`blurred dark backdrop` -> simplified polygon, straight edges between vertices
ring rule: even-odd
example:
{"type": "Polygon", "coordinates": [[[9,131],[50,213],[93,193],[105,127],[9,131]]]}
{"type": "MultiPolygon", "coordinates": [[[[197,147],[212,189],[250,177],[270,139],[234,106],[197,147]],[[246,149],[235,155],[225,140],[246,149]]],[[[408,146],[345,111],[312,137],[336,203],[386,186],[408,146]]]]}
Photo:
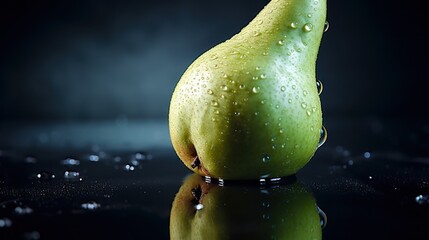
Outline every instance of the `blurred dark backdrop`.
{"type": "MultiPolygon", "coordinates": [[[[0,116],[1,121],[90,120],[125,118],[130,119],[167,118],[170,96],[182,73],[195,58],[213,46],[229,38],[244,26],[267,4],[269,0],[222,0],[212,1],[190,0],[131,0],[113,1],[89,0],[57,1],[51,0],[29,1],[18,0],[3,2],[0,11],[0,116]]],[[[328,11],[329,31],[325,34],[319,54],[317,74],[325,87],[322,97],[324,116],[362,116],[427,118],[429,82],[426,76],[428,67],[426,31],[428,20],[422,6],[413,2],[370,0],[355,1],[328,1],[328,11]]]]}

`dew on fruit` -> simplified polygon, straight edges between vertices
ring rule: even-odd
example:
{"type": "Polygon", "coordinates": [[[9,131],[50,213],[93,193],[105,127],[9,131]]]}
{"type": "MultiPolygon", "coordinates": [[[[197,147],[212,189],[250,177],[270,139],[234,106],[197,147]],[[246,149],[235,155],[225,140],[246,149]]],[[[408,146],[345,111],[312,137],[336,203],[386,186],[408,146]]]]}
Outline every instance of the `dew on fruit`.
{"type": "Polygon", "coordinates": [[[296,29],[298,24],[295,22],[291,22],[290,27],[294,29],[296,29]]]}
{"type": "Polygon", "coordinates": [[[313,28],[313,25],[309,23],[306,23],[303,28],[304,31],[307,32],[311,32],[313,28]]]}
{"type": "Polygon", "coordinates": [[[219,105],[217,101],[213,100],[212,99],[211,104],[212,106],[217,107],[219,105]]]}
{"type": "Polygon", "coordinates": [[[330,25],[328,21],[325,21],[324,26],[324,32],[327,32],[329,29],[330,25]]]}
{"type": "Polygon", "coordinates": [[[266,74],[261,74],[260,77],[261,79],[265,79],[266,78],[266,74]]]}
{"type": "Polygon", "coordinates": [[[210,89],[208,91],[207,89],[207,93],[210,95],[213,95],[213,91],[210,89]]]}
{"type": "Polygon", "coordinates": [[[319,95],[323,92],[323,85],[321,81],[319,80],[316,81],[317,90],[319,95]]]}
{"type": "Polygon", "coordinates": [[[310,117],[312,113],[310,110],[307,110],[306,112],[307,116],[309,116],[310,117]]]}
{"type": "Polygon", "coordinates": [[[279,40],[278,43],[280,45],[284,45],[284,40],[279,40]]]}
{"type": "Polygon", "coordinates": [[[221,88],[221,90],[226,91],[228,91],[228,87],[226,85],[222,85],[221,88]]]}
{"type": "Polygon", "coordinates": [[[51,180],[55,178],[55,175],[47,171],[42,171],[36,174],[36,178],[42,181],[47,181],[51,180]]]}
{"type": "Polygon", "coordinates": [[[261,70],[261,68],[262,67],[258,66],[255,68],[257,71],[261,70]]]}
{"type": "Polygon", "coordinates": [[[262,160],[264,163],[268,163],[270,160],[270,156],[268,154],[264,154],[262,158],[262,160]]]}
{"type": "Polygon", "coordinates": [[[301,105],[302,108],[305,109],[307,108],[307,104],[304,102],[302,102],[301,105]]]}
{"type": "Polygon", "coordinates": [[[68,166],[75,166],[80,165],[80,161],[72,158],[67,158],[61,161],[62,166],[63,165],[68,166]]]}
{"type": "Polygon", "coordinates": [[[415,197],[415,201],[420,205],[425,205],[429,204],[429,195],[419,195],[415,197]]]}
{"type": "Polygon", "coordinates": [[[246,87],[244,86],[246,85],[243,84],[239,85],[240,90],[241,89],[244,89],[246,87]]]}
{"type": "Polygon", "coordinates": [[[89,201],[91,202],[83,203],[81,204],[81,208],[88,210],[95,210],[101,207],[102,206],[98,203],[94,201],[89,201]]]}
{"type": "Polygon", "coordinates": [[[319,142],[317,148],[319,148],[326,142],[327,138],[327,131],[325,127],[323,125],[320,131],[320,135],[319,142]]]}
{"type": "Polygon", "coordinates": [[[317,206],[318,213],[319,215],[321,228],[324,229],[326,227],[327,223],[327,216],[322,209],[321,209],[317,206]]]}
{"type": "Polygon", "coordinates": [[[286,87],[285,86],[281,86],[281,90],[283,93],[286,89],[286,87]]]}
{"type": "Polygon", "coordinates": [[[288,103],[292,103],[292,99],[289,98],[288,101],[288,103]]]}
{"type": "MultiPolygon", "coordinates": [[[[252,90],[253,93],[258,93],[259,91],[259,87],[253,87],[252,90]]],[[[262,102],[261,101],[261,103],[262,103],[262,102]]]]}

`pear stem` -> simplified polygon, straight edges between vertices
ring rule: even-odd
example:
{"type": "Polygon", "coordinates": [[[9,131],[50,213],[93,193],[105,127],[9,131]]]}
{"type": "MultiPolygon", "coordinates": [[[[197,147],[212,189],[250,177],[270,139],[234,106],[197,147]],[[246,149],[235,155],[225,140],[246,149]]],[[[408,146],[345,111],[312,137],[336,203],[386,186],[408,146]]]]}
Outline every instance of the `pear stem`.
{"type": "Polygon", "coordinates": [[[194,168],[199,167],[201,164],[201,162],[198,156],[196,156],[193,160],[191,164],[191,167],[194,168]]]}

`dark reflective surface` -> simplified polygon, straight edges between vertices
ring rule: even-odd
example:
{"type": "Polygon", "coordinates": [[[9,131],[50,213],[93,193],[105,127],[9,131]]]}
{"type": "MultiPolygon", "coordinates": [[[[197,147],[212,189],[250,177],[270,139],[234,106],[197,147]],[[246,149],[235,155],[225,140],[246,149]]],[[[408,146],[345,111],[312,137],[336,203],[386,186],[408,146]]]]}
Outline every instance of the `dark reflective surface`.
{"type": "Polygon", "coordinates": [[[305,239],[322,240],[322,228],[326,222],[326,215],[318,208],[312,193],[294,178],[288,178],[283,181],[269,181],[263,184],[245,182],[223,181],[220,185],[194,174],[187,177],[176,196],[172,207],[170,219],[170,233],[171,239],[207,239],[211,240],[232,239],[282,239],[286,240],[305,239]]]}
{"type": "MultiPolygon", "coordinates": [[[[115,122],[92,124],[81,123],[32,125],[9,124],[1,126],[0,153],[0,239],[170,239],[170,220],[174,199],[186,185],[185,179],[190,173],[177,158],[169,143],[167,126],[165,122],[120,123],[115,122]]],[[[385,120],[373,118],[359,119],[325,119],[325,125],[329,132],[328,141],[318,151],[309,164],[297,174],[296,179],[313,197],[315,203],[327,214],[327,226],[322,230],[323,239],[429,239],[427,224],[429,220],[429,123],[416,120],[385,120]]],[[[225,180],[223,188],[212,183],[223,197],[223,202],[243,200],[233,196],[237,191],[228,192],[232,189],[229,182],[225,180]]],[[[247,210],[240,214],[247,220],[258,211],[247,210]]],[[[257,189],[260,195],[261,183],[256,183],[248,189],[257,189]]],[[[202,213],[209,215],[203,203],[202,213]]],[[[227,211],[223,216],[230,220],[227,211]]]]}

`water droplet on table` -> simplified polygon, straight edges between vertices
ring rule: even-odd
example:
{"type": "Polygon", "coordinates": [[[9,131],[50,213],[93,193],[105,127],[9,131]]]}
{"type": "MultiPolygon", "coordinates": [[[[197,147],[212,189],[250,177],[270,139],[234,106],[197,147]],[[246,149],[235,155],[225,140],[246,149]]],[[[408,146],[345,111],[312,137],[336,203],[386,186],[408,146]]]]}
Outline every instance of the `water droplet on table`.
{"type": "Polygon", "coordinates": [[[47,171],[42,171],[36,174],[36,178],[43,181],[47,181],[51,180],[55,178],[55,175],[47,171]]]}
{"type": "Polygon", "coordinates": [[[100,208],[101,206],[100,204],[94,201],[90,201],[92,202],[89,202],[81,204],[81,208],[89,210],[94,210],[100,208]]]}
{"type": "Polygon", "coordinates": [[[15,213],[19,215],[23,215],[30,214],[33,212],[33,209],[27,206],[17,206],[14,210],[15,213]]]}
{"type": "Polygon", "coordinates": [[[36,163],[37,161],[37,159],[36,158],[31,156],[27,156],[25,159],[25,162],[28,163],[36,163]]]}
{"type": "Polygon", "coordinates": [[[92,162],[97,162],[101,159],[100,158],[99,156],[95,154],[92,154],[88,156],[88,160],[92,162]]]}
{"type": "Polygon", "coordinates": [[[365,152],[363,155],[363,156],[365,159],[369,159],[371,157],[371,153],[369,152],[365,152]]]}
{"type": "Polygon", "coordinates": [[[69,180],[73,180],[80,181],[83,179],[80,177],[80,173],[77,171],[65,171],[64,174],[64,179],[69,180]]]}
{"type": "Polygon", "coordinates": [[[72,158],[67,158],[61,161],[62,166],[63,165],[70,166],[75,166],[80,165],[80,161],[72,158]]]}
{"type": "Polygon", "coordinates": [[[428,204],[429,204],[429,195],[419,195],[415,197],[415,201],[419,204],[421,205],[428,204]]]}
{"type": "Polygon", "coordinates": [[[6,218],[0,218],[0,228],[4,228],[9,227],[12,225],[12,221],[10,219],[6,218]]]}
{"type": "Polygon", "coordinates": [[[41,235],[40,234],[39,232],[35,231],[31,232],[29,232],[24,234],[24,239],[27,240],[39,240],[41,235]]]}
{"type": "Polygon", "coordinates": [[[135,166],[131,164],[126,164],[123,168],[123,170],[128,171],[134,171],[135,170],[135,166]]]}

